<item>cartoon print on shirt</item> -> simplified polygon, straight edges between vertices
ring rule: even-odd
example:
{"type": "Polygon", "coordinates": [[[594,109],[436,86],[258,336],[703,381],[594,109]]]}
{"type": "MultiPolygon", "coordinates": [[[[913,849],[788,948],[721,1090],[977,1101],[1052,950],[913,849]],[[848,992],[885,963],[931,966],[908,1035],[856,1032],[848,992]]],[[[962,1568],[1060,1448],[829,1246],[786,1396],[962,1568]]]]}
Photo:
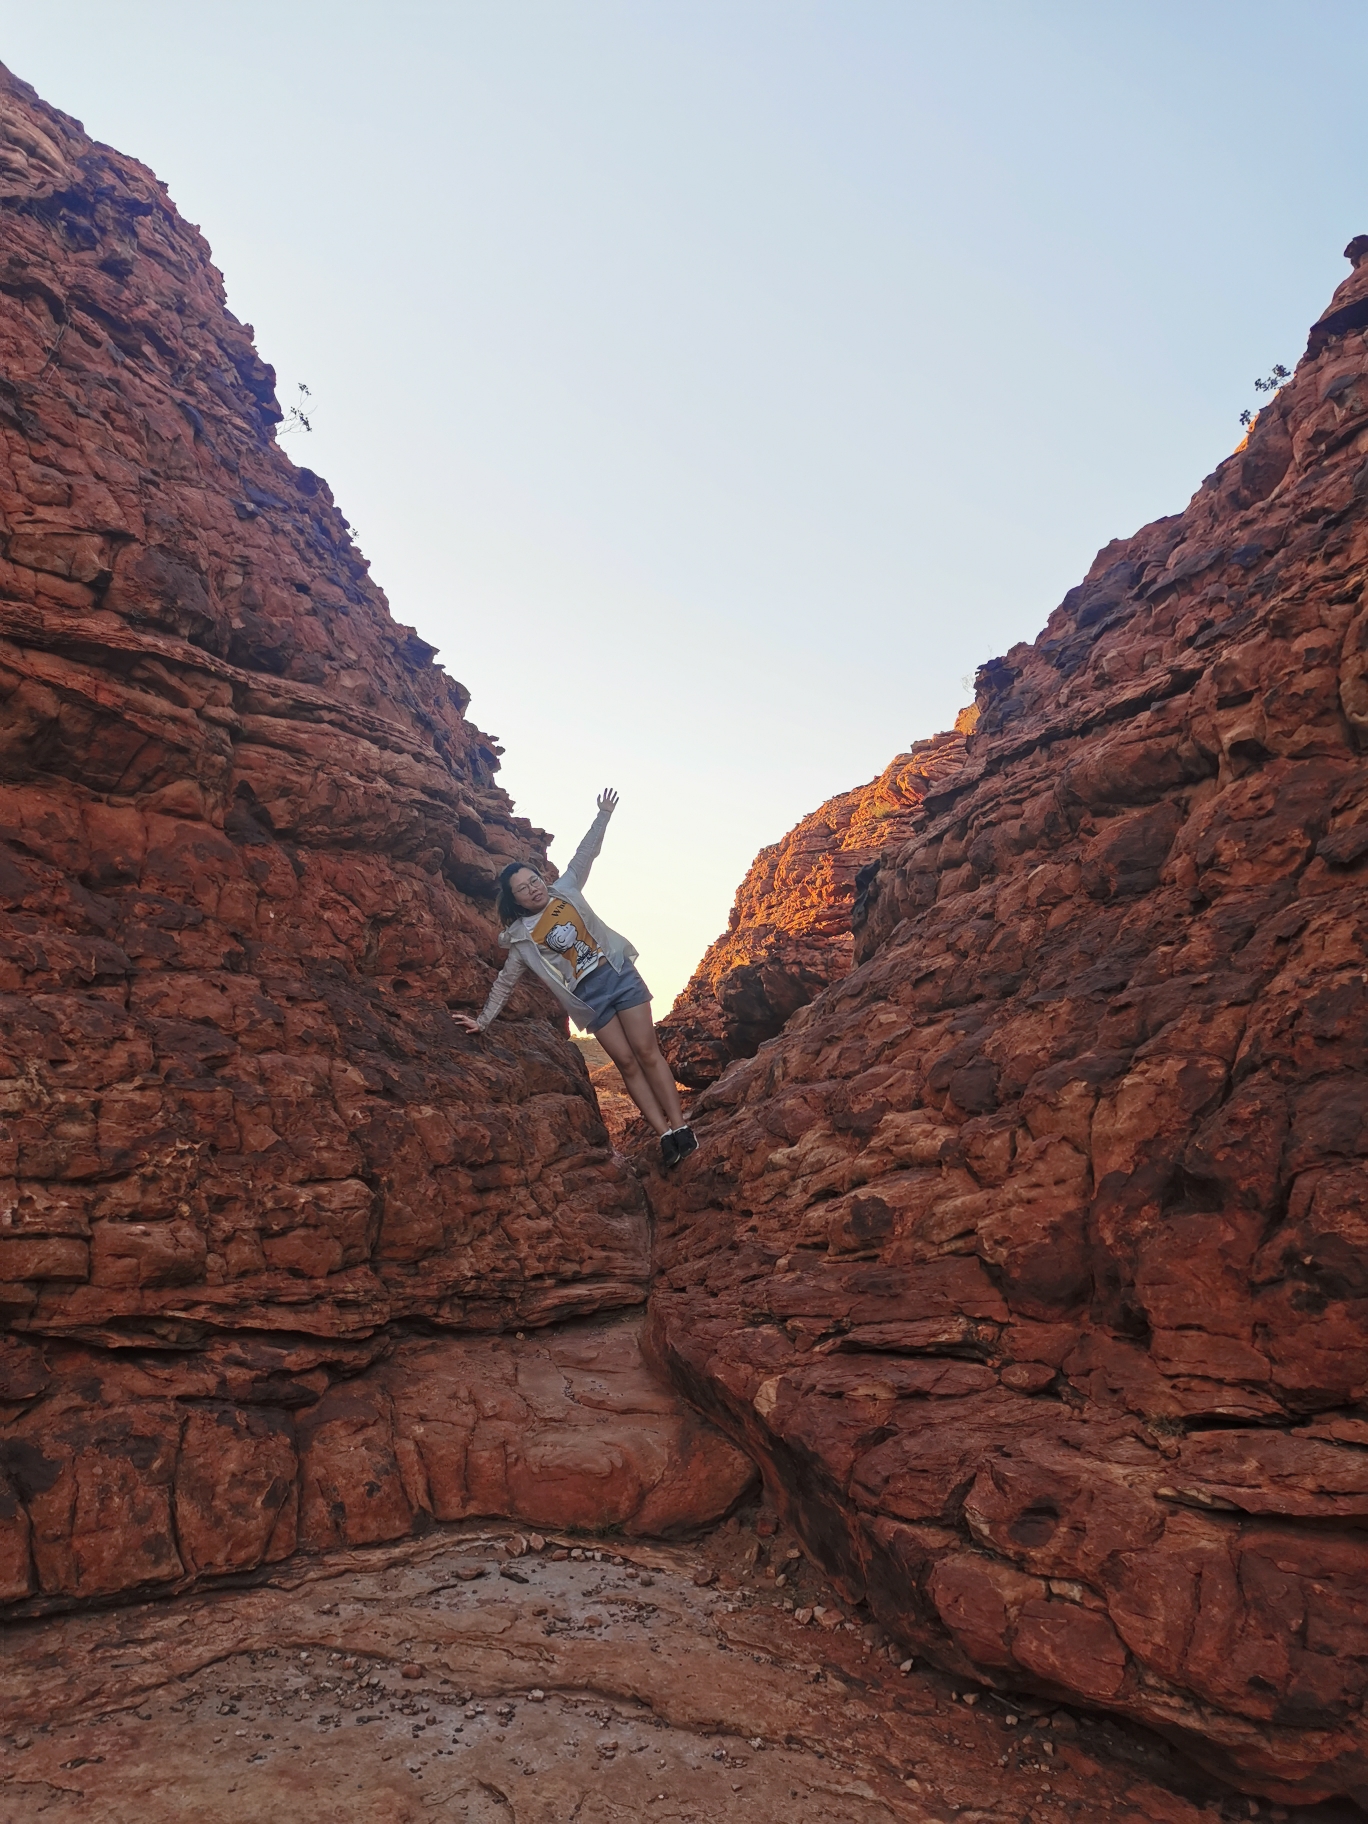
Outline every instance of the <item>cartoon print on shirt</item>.
{"type": "Polygon", "coordinates": [[[587,930],[575,908],[562,899],[553,898],[534,926],[532,936],[539,945],[568,967],[573,983],[581,980],[604,960],[604,954],[587,930]]]}
{"type": "Polygon", "coordinates": [[[577,977],[582,971],[585,963],[594,952],[595,946],[582,940],[574,923],[566,922],[553,927],[546,937],[546,946],[563,956],[574,950],[574,966],[577,977]]]}

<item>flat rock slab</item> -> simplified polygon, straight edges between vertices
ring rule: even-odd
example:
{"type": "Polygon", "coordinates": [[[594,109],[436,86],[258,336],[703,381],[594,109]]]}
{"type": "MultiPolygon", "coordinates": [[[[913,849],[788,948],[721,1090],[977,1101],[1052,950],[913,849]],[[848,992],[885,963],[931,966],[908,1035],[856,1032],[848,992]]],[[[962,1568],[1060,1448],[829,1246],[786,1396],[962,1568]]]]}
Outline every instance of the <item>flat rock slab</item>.
{"type": "Polygon", "coordinates": [[[291,1566],[266,1585],[20,1624],[9,1631],[0,1695],[10,1734],[0,1764],[0,1810],[14,1824],[57,1818],[135,1824],[198,1818],[212,1824],[363,1818],[401,1824],[440,1816],[476,1824],[809,1819],[858,1824],[895,1820],[1107,1817],[1134,1823],[1197,1824],[1206,1790],[1161,1745],[1138,1743],[1066,1714],[1014,1714],[934,1673],[899,1674],[782,1538],[766,1553],[733,1521],[698,1547],[633,1547],[619,1554],[550,1539],[540,1549],[471,1529],[291,1566]]]}

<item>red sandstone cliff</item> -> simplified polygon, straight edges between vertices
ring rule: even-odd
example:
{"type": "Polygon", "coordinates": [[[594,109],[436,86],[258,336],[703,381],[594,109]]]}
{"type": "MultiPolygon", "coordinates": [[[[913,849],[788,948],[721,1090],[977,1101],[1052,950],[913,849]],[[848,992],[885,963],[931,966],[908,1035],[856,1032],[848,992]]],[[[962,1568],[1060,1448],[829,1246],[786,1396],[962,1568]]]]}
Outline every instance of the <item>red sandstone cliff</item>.
{"type": "MultiPolygon", "coordinates": [[[[1342,286],[1292,384],[1181,514],[1108,549],[1037,640],[983,670],[980,729],[955,777],[936,778],[878,875],[852,973],[819,991],[760,1057],[736,1062],[698,1101],[703,1148],[661,1189],[652,1346],[701,1405],[750,1448],[816,1556],[899,1637],[960,1673],[1146,1719],[1252,1789],[1291,1799],[1368,1789],[1362,1706],[1368,1610],[1368,1295],[1364,1282],[1368,723],[1368,266],[1342,286]]],[[[446,1010],[478,1001],[495,965],[487,889],[503,855],[542,852],[493,782],[494,750],[464,719],[465,695],[387,611],[322,483],[275,450],[273,380],[226,309],[205,248],[151,177],[0,76],[0,1117],[0,1592],[17,1607],[159,1587],[478,1512],[654,1532],[708,1519],[745,1485],[746,1462],[645,1378],[620,1310],[643,1296],[647,1243],[640,1195],[612,1158],[579,1061],[545,1006],[528,997],[484,1044],[455,1030],[446,1010]],[[594,1324],[511,1340],[491,1332],[599,1311],[594,1324]]]]}
{"type": "MultiPolygon", "coordinates": [[[[495,785],[496,749],[465,717],[467,696],[410,628],[395,624],[323,482],[276,449],[274,377],[230,313],[205,244],[145,168],[105,147],[0,70],[0,1307],[9,1333],[0,1350],[0,1597],[86,1596],[250,1566],[308,1544],[394,1537],[429,1514],[519,1511],[534,1417],[549,1423],[555,1403],[530,1365],[515,1399],[503,1368],[468,1345],[396,1345],[396,1324],[484,1332],[632,1306],[644,1297],[648,1253],[641,1192],[612,1156],[584,1069],[549,1003],[524,990],[488,1039],[462,1033],[448,1010],[478,1006],[497,963],[491,885],[506,856],[543,856],[545,842],[495,785]],[[469,1404],[482,1372],[492,1389],[479,1412],[469,1404]]],[[[732,1497],[749,1472],[730,1447],[678,1412],[647,1417],[661,1444],[605,1467],[603,1436],[561,1458],[561,1484],[582,1470],[606,1520],[660,1525],[668,1479],[695,1452],[679,1520],[732,1497]]],[[[646,1383],[612,1398],[651,1414],[646,1383]]],[[[618,1370],[635,1346],[615,1336],[603,1345],[618,1370]]]]}
{"type": "MultiPolygon", "coordinates": [[[[658,1026],[661,1044],[678,1080],[692,1088],[707,1087],[735,1058],[748,1057],[780,1031],[793,1013],[850,970],[853,958],[852,917],[862,911],[861,882],[867,890],[881,855],[906,841],[927,790],[964,760],[964,732],[951,732],[917,743],[867,785],[836,795],[804,819],[779,842],[761,850],[738,889],[726,931],[710,947],[668,1016],[658,1026]]],[[[959,723],[971,727],[977,712],[965,711],[959,723]]]]}
{"type": "Polygon", "coordinates": [[[914,833],[883,869],[851,974],[798,1012],[760,1056],[734,1064],[695,1104],[702,1147],[660,1190],[652,1342],[693,1395],[763,1462],[769,1487],[831,1570],[908,1644],[955,1671],[1144,1719],[1250,1790],[1289,1800],[1368,1791],[1368,1272],[1368,764],[1368,264],[1355,265],[1293,378],[1181,513],[1107,547],[1035,639],[980,672],[980,722],[962,771],[928,791],[914,833]]]}

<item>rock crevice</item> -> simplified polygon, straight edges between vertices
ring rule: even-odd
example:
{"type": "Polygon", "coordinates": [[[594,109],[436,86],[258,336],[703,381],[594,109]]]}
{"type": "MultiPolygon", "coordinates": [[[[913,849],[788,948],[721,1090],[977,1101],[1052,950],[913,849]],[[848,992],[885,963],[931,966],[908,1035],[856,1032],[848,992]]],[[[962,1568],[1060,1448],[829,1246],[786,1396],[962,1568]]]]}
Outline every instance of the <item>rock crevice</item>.
{"type": "Polygon", "coordinates": [[[655,1261],[640,1184],[609,1143],[586,1071],[554,1008],[524,987],[494,1034],[474,1040],[450,1016],[481,1001],[497,963],[491,889],[505,858],[544,860],[546,843],[496,785],[499,751],[417,632],[395,624],[325,484],[276,448],[274,377],[228,310],[206,247],[153,178],[0,71],[0,1345],[0,1599],[18,1614],[256,1573],[298,1551],[348,1550],[478,1515],[660,1535],[725,1513],[761,1463],[771,1501],[870,1625],[960,1677],[1150,1724],[1247,1789],[1290,1803],[1368,1792],[1368,1546],[1368,1175],[1368,886],[1368,349],[1362,245],[1292,380],[1182,512],[1107,547],[1041,633],[980,670],[975,731],[924,742],[762,854],[665,1033],[703,1144],[654,1194],[655,1261]],[[646,1368],[636,1325],[654,1271],[644,1348],[699,1410],[687,1411],[646,1368]]]}

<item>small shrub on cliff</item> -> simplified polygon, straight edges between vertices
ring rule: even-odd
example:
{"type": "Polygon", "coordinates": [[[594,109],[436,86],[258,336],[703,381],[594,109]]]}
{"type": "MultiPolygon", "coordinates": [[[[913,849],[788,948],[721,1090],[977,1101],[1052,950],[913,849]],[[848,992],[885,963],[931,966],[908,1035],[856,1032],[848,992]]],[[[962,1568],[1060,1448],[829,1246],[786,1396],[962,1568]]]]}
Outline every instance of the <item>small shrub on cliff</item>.
{"type": "Polygon", "coordinates": [[[302,432],[311,433],[313,428],[311,418],[312,407],[307,404],[311,399],[311,391],[305,383],[298,383],[299,400],[288,408],[282,421],[277,430],[277,439],[286,435],[302,432]]]}
{"type": "MultiPolygon", "coordinates": [[[[1277,394],[1292,376],[1289,370],[1281,364],[1274,364],[1266,378],[1255,378],[1253,385],[1258,393],[1277,394]]],[[[1258,415],[1257,411],[1247,408],[1241,413],[1239,421],[1247,429],[1252,427],[1258,415]]]]}

